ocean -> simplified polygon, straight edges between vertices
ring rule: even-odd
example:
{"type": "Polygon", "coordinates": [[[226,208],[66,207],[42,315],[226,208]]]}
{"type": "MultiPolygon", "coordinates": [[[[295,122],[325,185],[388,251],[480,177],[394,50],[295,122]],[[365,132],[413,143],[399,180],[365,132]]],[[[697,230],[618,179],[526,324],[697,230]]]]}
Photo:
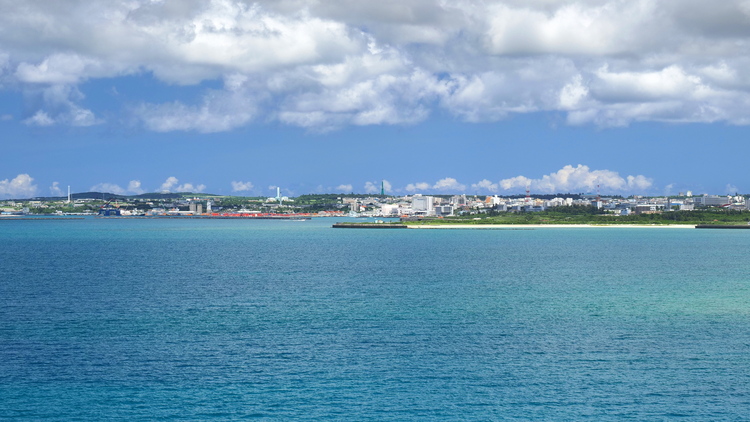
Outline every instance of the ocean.
{"type": "Polygon", "coordinates": [[[750,411],[750,231],[640,228],[544,228],[529,230],[372,230],[332,229],[333,218],[304,221],[86,218],[82,220],[0,221],[0,420],[347,420],[368,421],[503,420],[744,420],[750,411]]]}

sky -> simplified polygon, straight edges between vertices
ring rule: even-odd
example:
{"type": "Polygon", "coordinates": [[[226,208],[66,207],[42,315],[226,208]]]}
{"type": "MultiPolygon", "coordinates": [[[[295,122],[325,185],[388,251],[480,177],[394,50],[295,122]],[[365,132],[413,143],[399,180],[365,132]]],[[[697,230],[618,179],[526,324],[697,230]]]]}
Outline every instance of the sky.
{"type": "Polygon", "coordinates": [[[274,196],[278,185],[286,196],[314,193],[379,193],[382,182],[389,194],[495,194],[593,192],[616,195],[750,194],[747,158],[750,153],[750,0],[663,0],[260,0],[112,0],[108,1],[0,0],[0,193],[0,198],[23,198],[91,191],[130,194],[185,191],[244,196],[274,196]]]}

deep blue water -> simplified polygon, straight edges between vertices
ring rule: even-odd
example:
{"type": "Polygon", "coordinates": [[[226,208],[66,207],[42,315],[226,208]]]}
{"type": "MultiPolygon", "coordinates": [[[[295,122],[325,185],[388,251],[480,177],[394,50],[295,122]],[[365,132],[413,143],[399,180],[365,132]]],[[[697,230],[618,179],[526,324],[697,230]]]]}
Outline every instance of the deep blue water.
{"type": "Polygon", "coordinates": [[[364,230],[330,229],[333,220],[293,221],[88,219],[71,221],[0,221],[0,419],[55,420],[228,420],[743,420],[750,412],[750,231],[628,228],[505,230],[364,230]]]}

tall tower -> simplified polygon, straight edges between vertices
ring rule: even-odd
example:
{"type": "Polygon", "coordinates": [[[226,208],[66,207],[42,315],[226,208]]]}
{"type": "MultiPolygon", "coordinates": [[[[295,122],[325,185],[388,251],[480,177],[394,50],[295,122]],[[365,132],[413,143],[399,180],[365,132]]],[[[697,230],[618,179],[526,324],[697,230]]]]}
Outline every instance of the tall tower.
{"type": "Polygon", "coordinates": [[[381,196],[384,196],[385,194],[384,184],[384,180],[381,180],[381,196]]]}
{"type": "Polygon", "coordinates": [[[67,203],[70,204],[71,202],[71,196],[70,185],[68,185],[68,196],[67,203]]]}
{"type": "Polygon", "coordinates": [[[531,201],[530,192],[530,183],[527,183],[526,187],[526,191],[525,204],[528,205],[529,205],[531,201]]]}

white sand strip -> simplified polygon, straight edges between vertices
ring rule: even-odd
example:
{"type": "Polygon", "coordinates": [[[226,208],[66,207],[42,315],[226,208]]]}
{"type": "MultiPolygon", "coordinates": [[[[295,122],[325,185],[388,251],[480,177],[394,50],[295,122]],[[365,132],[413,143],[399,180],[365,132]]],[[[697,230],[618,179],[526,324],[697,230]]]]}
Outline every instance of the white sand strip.
{"type": "Polygon", "coordinates": [[[633,224],[599,225],[577,224],[443,224],[439,225],[406,225],[410,229],[525,229],[548,228],[665,228],[673,228],[695,229],[695,224],[686,225],[682,224],[666,225],[637,225],[633,224]]]}

